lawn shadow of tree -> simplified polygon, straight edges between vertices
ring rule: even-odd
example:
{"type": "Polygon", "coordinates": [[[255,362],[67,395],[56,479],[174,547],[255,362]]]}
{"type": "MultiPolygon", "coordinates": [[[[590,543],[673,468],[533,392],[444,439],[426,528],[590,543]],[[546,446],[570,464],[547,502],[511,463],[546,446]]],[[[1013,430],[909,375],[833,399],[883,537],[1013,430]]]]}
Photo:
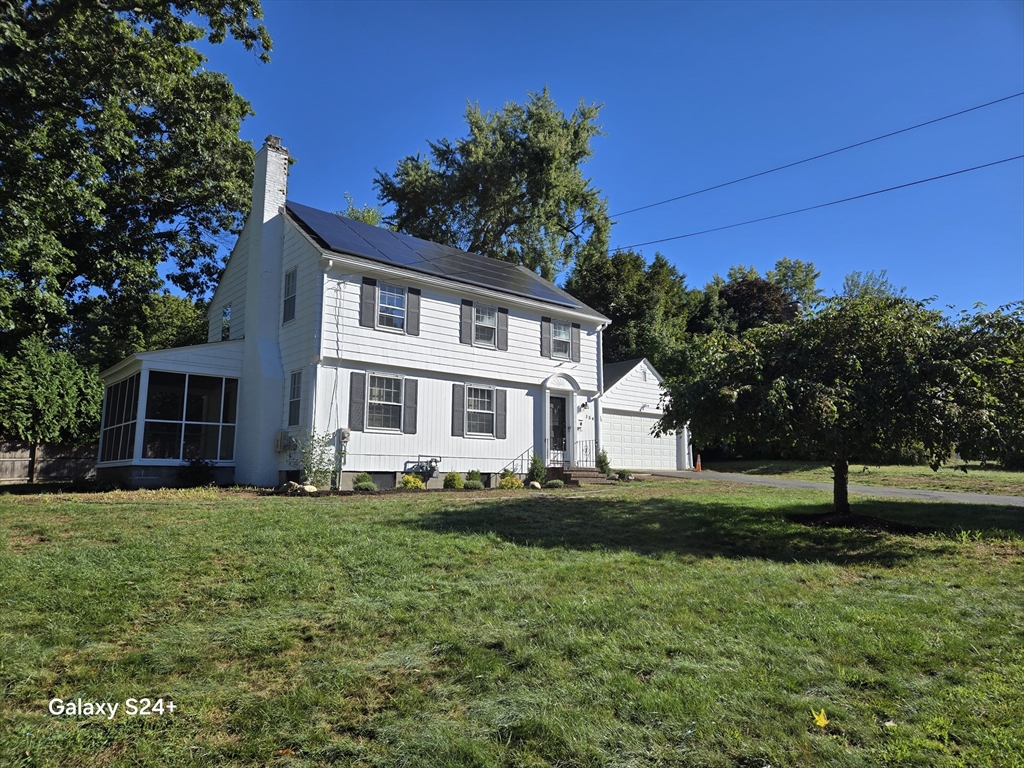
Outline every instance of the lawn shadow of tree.
{"type": "MultiPolygon", "coordinates": [[[[892,567],[921,556],[939,556],[952,553],[957,545],[949,536],[908,535],[852,528],[810,525],[799,522],[804,517],[808,521],[831,510],[828,504],[783,504],[769,508],[744,504],[742,498],[726,501],[679,497],[632,499],[552,495],[510,498],[451,507],[408,519],[407,525],[444,534],[490,534],[522,546],[587,550],[628,550],[647,556],[674,554],[701,557],[757,558],[779,562],[827,562],[843,565],[867,564],[892,567]]],[[[876,515],[885,507],[897,507],[898,519],[928,526],[940,510],[948,518],[952,511],[938,508],[959,506],[909,500],[885,501],[857,511],[876,515]]],[[[1010,515],[1012,510],[987,506],[988,513],[1010,515]]]]}

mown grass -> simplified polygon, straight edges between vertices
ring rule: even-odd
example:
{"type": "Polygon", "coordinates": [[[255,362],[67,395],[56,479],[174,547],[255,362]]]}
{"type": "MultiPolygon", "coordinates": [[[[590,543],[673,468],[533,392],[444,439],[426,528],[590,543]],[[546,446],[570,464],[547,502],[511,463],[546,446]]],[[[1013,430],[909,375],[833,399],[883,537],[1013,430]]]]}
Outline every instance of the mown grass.
{"type": "MultiPolygon", "coordinates": [[[[929,490],[980,493],[998,495],[1024,496],[1024,472],[1005,470],[989,465],[984,468],[977,464],[958,463],[943,466],[935,472],[928,466],[878,466],[850,465],[849,482],[854,484],[929,490]]],[[[704,470],[747,474],[817,482],[832,482],[832,468],[823,463],[775,460],[737,460],[704,463],[704,470]]]]}
{"type": "Polygon", "coordinates": [[[7,766],[133,765],[588,766],[1021,766],[1024,753],[1024,520],[1019,509],[857,499],[857,512],[944,529],[938,534],[911,536],[809,526],[790,520],[829,509],[828,493],[680,482],[577,491],[303,499],[211,491],[0,497],[0,764],[7,766]],[[57,718],[45,712],[50,697],[114,701],[141,696],[173,698],[179,711],[159,717],[57,718]],[[826,709],[827,728],[814,726],[810,710],[826,709]]]}

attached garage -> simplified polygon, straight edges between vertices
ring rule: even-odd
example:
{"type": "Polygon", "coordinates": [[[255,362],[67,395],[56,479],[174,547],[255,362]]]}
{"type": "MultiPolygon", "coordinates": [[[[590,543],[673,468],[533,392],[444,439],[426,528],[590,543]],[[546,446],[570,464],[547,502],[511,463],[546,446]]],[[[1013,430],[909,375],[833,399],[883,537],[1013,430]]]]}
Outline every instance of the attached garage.
{"type": "Polygon", "coordinates": [[[645,358],[604,365],[604,392],[600,399],[601,445],[608,455],[613,468],[645,471],[687,469],[691,467],[688,429],[681,433],[656,437],[651,433],[662,415],[660,406],[662,378],[645,358]]]}

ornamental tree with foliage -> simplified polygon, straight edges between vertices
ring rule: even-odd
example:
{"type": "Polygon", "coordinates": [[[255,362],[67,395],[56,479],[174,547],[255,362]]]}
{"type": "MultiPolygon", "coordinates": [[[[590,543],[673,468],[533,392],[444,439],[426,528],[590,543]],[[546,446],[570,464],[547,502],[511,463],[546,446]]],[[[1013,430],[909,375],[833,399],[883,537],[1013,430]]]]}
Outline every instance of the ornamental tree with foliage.
{"type": "Polygon", "coordinates": [[[271,41],[263,26],[253,23],[263,16],[258,0],[140,0],[84,3],[77,0],[6,1],[0,4],[0,352],[10,353],[28,336],[58,339],[77,316],[97,309],[90,297],[103,296],[104,322],[129,338],[144,319],[146,305],[162,282],[156,268],[166,261],[174,265],[169,280],[191,296],[202,296],[219,274],[218,246],[239,229],[248,210],[254,150],[238,136],[241,121],[253,112],[223,75],[203,69],[204,58],[192,45],[203,38],[219,44],[229,35],[267,62],[271,41]]]}
{"type": "Polygon", "coordinates": [[[817,286],[817,281],[821,274],[815,267],[814,262],[806,262],[798,259],[794,260],[784,257],[776,261],[774,268],[767,271],[765,278],[770,282],[778,286],[785,292],[791,295],[806,308],[814,306],[824,298],[824,294],[817,286]]]}
{"type": "Polygon", "coordinates": [[[659,428],[667,432],[689,423],[694,437],[704,443],[748,441],[787,458],[827,460],[834,470],[834,510],[848,514],[848,464],[877,462],[879,456],[917,446],[925,451],[934,470],[948,459],[969,426],[978,423],[982,395],[974,372],[959,352],[956,328],[938,312],[908,298],[868,298],[862,299],[830,299],[813,316],[754,329],[736,338],[723,334],[705,337],[700,363],[690,379],[679,378],[666,382],[671,401],[659,428]]]}
{"type": "Polygon", "coordinates": [[[499,111],[483,113],[478,105],[468,105],[464,116],[470,132],[465,138],[428,142],[428,156],[414,155],[400,160],[393,175],[378,171],[374,182],[381,203],[394,206],[384,223],[400,232],[524,266],[550,280],[576,260],[607,252],[610,225],[606,202],[583,174],[581,166],[592,156],[591,139],[601,134],[597,121],[600,105],[581,102],[569,117],[559,110],[546,87],[541,93],[530,93],[525,105],[509,102],[499,111]]]}

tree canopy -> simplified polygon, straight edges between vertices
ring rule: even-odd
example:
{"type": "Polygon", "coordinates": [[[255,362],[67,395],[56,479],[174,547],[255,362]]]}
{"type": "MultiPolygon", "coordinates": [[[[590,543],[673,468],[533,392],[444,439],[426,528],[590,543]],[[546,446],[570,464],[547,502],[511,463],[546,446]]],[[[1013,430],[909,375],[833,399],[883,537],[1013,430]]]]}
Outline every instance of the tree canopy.
{"type": "Polygon", "coordinates": [[[816,314],[786,323],[756,328],[737,337],[721,334],[705,337],[694,377],[667,382],[671,403],[661,423],[662,430],[678,429],[688,422],[695,437],[703,443],[747,441],[783,457],[829,460],[835,475],[834,507],[837,512],[849,512],[847,492],[849,462],[876,462],[881,455],[914,447],[923,450],[933,467],[940,466],[977,425],[986,422],[978,379],[960,350],[955,327],[939,313],[913,300],[897,297],[830,300],[816,314]]]}
{"type": "Polygon", "coordinates": [[[264,27],[253,22],[263,16],[258,0],[186,0],[172,3],[155,0],[86,4],[70,0],[31,0],[0,5],[0,352],[13,352],[24,337],[39,335],[51,341],[66,333],[76,316],[102,310],[111,328],[130,336],[145,317],[145,307],[162,282],[156,268],[165,261],[174,264],[169,280],[192,296],[202,296],[219,274],[218,246],[238,228],[249,209],[253,148],[238,138],[240,122],[253,111],[223,75],[203,69],[204,58],[191,44],[203,38],[217,44],[230,35],[266,61],[271,42],[264,27]]]}
{"type": "Polygon", "coordinates": [[[546,88],[541,93],[530,93],[524,106],[510,101],[499,111],[483,113],[478,105],[468,105],[464,116],[470,134],[453,142],[446,138],[429,143],[428,156],[412,155],[400,160],[393,175],[378,170],[375,183],[381,203],[394,206],[384,222],[400,232],[521,265],[550,280],[578,259],[607,253],[610,224],[605,200],[583,175],[581,167],[592,155],[590,140],[601,133],[596,122],[601,106],[582,102],[568,117],[557,107],[546,88]]]}
{"type": "Polygon", "coordinates": [[[642,254],[631,251],[619,251],[610,256],[604,254],[578,261],[566,281],[565,288],[572,295],[608,317],[612,322],[603,333],[602,342],[605,363],[641,357],[646,357],[661,371],[669,370],[674,356],[683,340],[686,324],[696,298],[685,288],[685,275],[680,274],[663,255],[657,254],[649,266],[642,254]]]}

